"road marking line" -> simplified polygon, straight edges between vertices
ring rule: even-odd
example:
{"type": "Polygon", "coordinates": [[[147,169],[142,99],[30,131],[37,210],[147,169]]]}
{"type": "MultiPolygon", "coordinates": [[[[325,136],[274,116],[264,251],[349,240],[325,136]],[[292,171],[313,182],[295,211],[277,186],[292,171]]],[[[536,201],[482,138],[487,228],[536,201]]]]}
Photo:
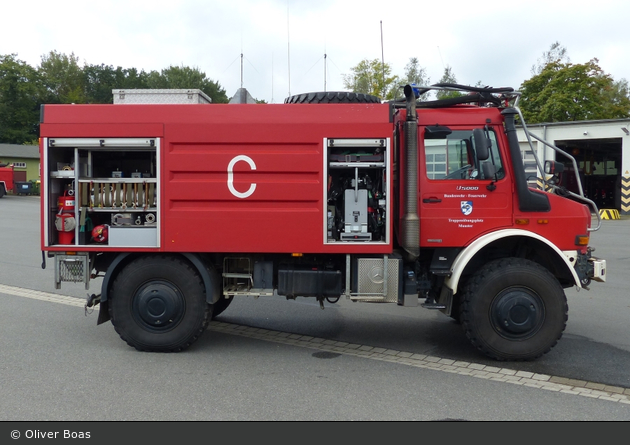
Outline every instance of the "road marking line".
{"type": "Polygon", "coordinates": [[[16,296],[57,303],[67,305],[81,307],[85,307],[85,300],[80,299],[75,297],[71,297],[57,294],[10,286],[0,284],[0,293],[3,293],[16,296]]]}
{"type": "MultiPolygon", "coordinates": [[[[337,341],[309,336],[216,321],[212,321],[207,328],[212,331],[301,347],[377,360],[391,362],[421,368],[434,370],[552,391],[626,404],[630,404],[630,388],[611,386],[598,383],[496,367],[426,355],[337,341]]],[[[85,307],[85,301],[79,298],[44,292],[0,284],[0,293],[50,302],[78,307],[85,307]]]]}

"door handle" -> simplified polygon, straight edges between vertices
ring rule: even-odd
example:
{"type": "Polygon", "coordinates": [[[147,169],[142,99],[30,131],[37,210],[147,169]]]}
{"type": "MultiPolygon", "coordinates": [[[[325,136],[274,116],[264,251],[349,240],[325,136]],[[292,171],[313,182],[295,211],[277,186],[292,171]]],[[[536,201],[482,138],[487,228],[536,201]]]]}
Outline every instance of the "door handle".
{"type": "Polygon", "coordinates": [[[425,198],[424,200],[423,198],[423,203],[440,203],[441,201],[441,199],[435,198],[425,198]]]}

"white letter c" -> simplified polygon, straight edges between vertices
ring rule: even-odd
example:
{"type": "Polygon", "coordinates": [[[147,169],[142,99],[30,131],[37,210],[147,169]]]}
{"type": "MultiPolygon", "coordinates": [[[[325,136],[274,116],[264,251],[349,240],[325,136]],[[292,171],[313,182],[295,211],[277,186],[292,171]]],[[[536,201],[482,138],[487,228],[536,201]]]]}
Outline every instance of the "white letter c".
{"type": "Polygon", "coordinates": [[[230,191],[233,195],[239,198],[246,198],[252,195],[256,188],[256,183],[252,183],[247,191],[243,193],[239,192],[234,188],[233,181],[233,169],[236,163],[240,161],[244,161],[248,163],[252,170],[256,170],[256,166],[253,160],[249,157],[245,155],[238,155],[231,160],[228,166],[228,177],[227,184],[230,191]]]}

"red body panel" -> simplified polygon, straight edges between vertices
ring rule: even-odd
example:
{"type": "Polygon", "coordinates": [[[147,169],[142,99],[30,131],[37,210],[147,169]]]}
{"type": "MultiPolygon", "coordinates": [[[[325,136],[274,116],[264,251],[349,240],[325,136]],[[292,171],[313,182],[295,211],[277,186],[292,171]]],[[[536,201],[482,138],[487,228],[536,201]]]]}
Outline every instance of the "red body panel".
{"type": "MultiPolygon", "coordinates": [[[[323,232],[325,200],[323,171],[325,138],[392,138],[396,122],[405,122],[405,110],[398,111],[391,123],[388,104],[250,105],[46,105],[41,130],[42,138],[156,138],[160,140],[161,212],[160,250],[177,252],[310,253],[391,253],[394,247],[394,235],[390,233],[388,243],[349,243],[325,244],[323,232]]],[[[591,216],[584,205],[550,194],[551,212],[520,214],[513,183],[512,166],[499,108],[460,106],[445,109],[418,109],[418,206],[421,248],[464,247],[486,233],[504,228],[520,228],[540,234],[565,251],[575,249],[575,235],[586,235],[591,216]],[[427,177],[423,138],[425,125],[445,125],[452,129],[494,128],[506,175],[495,183],[496,190],[486,190],[490,180],[432,180],[427,177]],[[463,201],[472,205],[472,212],[467,215],[462,210],[463,201]],[[515,225],[515,219],[529,219],[529,225],[515,225]]],[[[404,184],[404,136],[401,130],[396,143],[392,142],[387,161],[393,165],[396,158],[398,181],[404,184]]],[[[405,190],[400,189],[397,199],[390,198],[390,211],[399,221],[402,217],[405,190]]],[[[82,250],[98,250],[100,246],[81,246],[82,250]]],[[[42,238],[42,249],[65,250],[45,246],[42,238]]],[[[120,250],[156,250],[150,248],[120,250]]]]}
{"type": "Polygon", "coordinates": [[[392,251],[392,244],[323,245],[324,185],[322,176],[324,138],[392,138],[392,125],[389,121],[389,106],[380,104],[334,104],[313,106],[297,105],[74,105],[46,106],[41,131],[41,137],[83,137],[94,138],[117,137],[161,137],[161,250],[183,252],[301,252],[305,253],[336,252],[388,253],[392,251]],[[238,193],[245,193],[255,184],[253,194],[238,198],[230,189],[228,167],[233,160],[232,187],[238,193]],[[243,156],[251,160],[255,167],[250,166],[243,156]]]}

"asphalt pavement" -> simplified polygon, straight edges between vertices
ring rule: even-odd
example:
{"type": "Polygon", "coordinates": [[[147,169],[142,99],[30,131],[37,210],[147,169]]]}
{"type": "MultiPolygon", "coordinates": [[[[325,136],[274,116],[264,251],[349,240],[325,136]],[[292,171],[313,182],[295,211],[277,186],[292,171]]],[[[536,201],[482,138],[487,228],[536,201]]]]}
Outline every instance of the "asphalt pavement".
{"type": "Polygon", "coordinates": [[[316,302],[304,298],[289,302],[279,297],[236,300],[189,350],[175,354],[141,353],[123,343],[109,323],[96,326],[97,312],[86,315],[82,299],[99,288],[64,283],[62,289],[54,289],[52,262],[43,270],[39,239],[39,196],[8,196],[0,199],[0,378],[0,421],[95,421],[192,420],[411,421],[415,420],[524,421],[630,421],[630,329],[628,325],[630,306],[624,281],[630,269],[630,220],[604,221],[601,230],[592,236],[598,255],[608,260],[608,283],[593,283],[590,291],[568,290],[569,322],[564,336],[552,351],[534,362],[498,362],[486,359],[469,344],[457,323],[440,313],[417,308],[340,301],[321,310],[316,302]]]}

